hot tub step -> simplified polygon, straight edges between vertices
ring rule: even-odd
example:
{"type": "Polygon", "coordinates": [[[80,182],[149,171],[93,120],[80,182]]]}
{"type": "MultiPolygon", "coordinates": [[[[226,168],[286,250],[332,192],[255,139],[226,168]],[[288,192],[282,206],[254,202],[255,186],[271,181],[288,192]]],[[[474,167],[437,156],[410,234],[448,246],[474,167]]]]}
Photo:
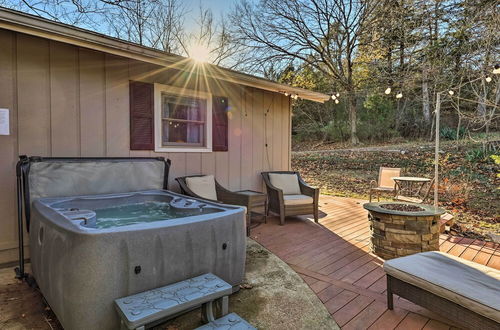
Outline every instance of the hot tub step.
{"type": "Polygon", "coordinates": [[[122,325],[129,329],[143,329],[148,324],[161,320],[202,305],[205,316],[208,321],[214,321],[212,309],[212,302],[217,299],[222,298],[222,315],[227,314],[228,306],[228,297],[232,292],[232,286],[213,274],[209,273],[166,286],[150,290],[137,294],[121,298],[115,300],[116,307],[121,318],[122,325]]]}
{"type": "Polygon", "coordinates": [[[196,330],[212,330],[221,329],[242,330],[255,330],[256,328],[251,325],[245,320],[235,313],[230,313],[230,314],[195,329],[196,330]]]}

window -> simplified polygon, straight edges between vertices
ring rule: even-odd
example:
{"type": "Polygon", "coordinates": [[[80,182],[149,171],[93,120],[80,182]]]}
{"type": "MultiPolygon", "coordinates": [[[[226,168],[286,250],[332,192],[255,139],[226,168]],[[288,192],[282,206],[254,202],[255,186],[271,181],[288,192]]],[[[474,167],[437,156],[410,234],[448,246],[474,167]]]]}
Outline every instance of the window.
{"type": "Polygon", "coordinates": [[[155,150],[165,152],[197,152],[212,151],[212,139],[211,135],[212,127],[212,96],[208,93],[200,92],[172,87],[159,84],[155,84],[155,150]]]}

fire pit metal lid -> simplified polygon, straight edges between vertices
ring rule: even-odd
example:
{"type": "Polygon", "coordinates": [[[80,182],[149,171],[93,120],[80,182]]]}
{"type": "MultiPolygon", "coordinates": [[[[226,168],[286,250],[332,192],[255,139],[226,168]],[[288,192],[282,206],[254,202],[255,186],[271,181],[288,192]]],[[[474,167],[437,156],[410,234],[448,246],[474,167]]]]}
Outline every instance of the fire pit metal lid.
{"type": "Polygon", "coordinates": [[[438,207],[434,207],[433,205],[423,204],[419,204],[404,202],[396,202],[386,201],[388,202],[366,203],[362,206],[369,211],[372,211],[380,213],[398,215],[426,216],[434,216],[443,214],[447,211],[438,207]],[[402,204],[413,205],[419,207],[423,209],[423,211],[418,211],[414,212],[408,211],[393,210],[381,207],[381,206],[386,204],[402,204]]]}

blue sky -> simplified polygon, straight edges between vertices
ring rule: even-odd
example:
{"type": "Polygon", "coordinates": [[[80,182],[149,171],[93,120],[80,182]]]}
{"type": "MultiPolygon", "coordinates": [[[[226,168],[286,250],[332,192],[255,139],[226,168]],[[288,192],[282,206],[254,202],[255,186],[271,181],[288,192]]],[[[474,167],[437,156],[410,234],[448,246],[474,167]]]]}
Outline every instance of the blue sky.
{"type": "Polygon", "coordinates": [[[186,18],[186,28],[189,29],[189,27],[193,25],[199,13],[200,2],[204,8],[211,9],[214,15],[214,18],[218,20],[220,19],[220,17],[228,13],[237,1],[238,0],[184,0],[183,2],[190,12],[186,18]]]}

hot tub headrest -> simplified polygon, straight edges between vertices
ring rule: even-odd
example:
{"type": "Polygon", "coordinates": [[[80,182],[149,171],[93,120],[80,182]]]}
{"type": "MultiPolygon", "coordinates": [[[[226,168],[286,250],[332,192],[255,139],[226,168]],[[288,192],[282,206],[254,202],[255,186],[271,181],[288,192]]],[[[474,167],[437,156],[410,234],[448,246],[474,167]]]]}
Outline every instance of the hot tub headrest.
{"type": "Polygon", "coordinates": [[[33,200],[46,197],[59,197],[104,194],[159,189],[167,189],[168,175],[170,160],[165,161],[163,157],[155,158],[62,158],[22,157],[19,166],[23,182],[23,191],[27,224],[29,230],[30,205],[33,200]]]}

